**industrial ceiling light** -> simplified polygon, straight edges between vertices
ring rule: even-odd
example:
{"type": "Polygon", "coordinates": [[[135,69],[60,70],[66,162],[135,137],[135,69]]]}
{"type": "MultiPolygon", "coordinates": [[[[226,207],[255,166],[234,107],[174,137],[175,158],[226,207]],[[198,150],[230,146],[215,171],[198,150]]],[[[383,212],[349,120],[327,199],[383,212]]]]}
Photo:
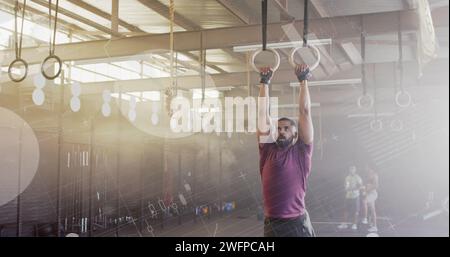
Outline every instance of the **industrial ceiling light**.
{"type": "MultiPolygon", "coordinates": [[[[303,45],[303,41],[295,41],[291,42],[271,43],[267,44],[267,48],[274,49],[278,49],[293,48],[298,47],[303,45]]],[[[233,47],[233,51],[236,52],[245,52],[254,51],[262,48],[262,44],[254,44],[256,45],[237,46],[233,47]]],[[[315,40],[308,40],[308,44],[311,45],[315,46],[326,45],[331,45],[333,40],[329,39],[317,39],[315,40]]]]}

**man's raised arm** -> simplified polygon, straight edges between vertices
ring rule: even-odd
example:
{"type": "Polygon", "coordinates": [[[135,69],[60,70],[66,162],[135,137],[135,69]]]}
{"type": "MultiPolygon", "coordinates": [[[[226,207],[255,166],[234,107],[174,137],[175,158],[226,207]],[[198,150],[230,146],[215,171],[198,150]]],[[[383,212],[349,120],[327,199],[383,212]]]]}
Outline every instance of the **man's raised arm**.
{"type": "Polygon", "coordinates": [[[270,68],[262,68],[260,74],[260,86],[258,102],[258,126],[257,131],[258,143],[260,143],[260,136],[269,136],[270,132],[270,124],[271,124],[269,112],[270,105],[269,104],[269,86],[271,78],[272,78],[273,72],[270,68]]]}
{"type": "Polygon", "coordinates": [[[311,144],[313,141],[314,132],[312,119],[311,112],[311,101],[308,86],[308,79],[310,79],[311,75],[308,65],[300,65],[296,67],[295,73],[300,83],[299,98],[299,139],[305,144],[311,144]]]}

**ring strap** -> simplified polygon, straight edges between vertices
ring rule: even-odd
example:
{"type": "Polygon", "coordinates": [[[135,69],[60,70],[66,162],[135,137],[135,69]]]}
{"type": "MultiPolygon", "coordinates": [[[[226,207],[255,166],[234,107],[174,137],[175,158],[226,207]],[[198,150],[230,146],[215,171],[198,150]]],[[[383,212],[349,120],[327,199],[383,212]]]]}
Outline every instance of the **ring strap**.
{"type": "Polygon", "coordinates": [[[363,95],[366,95],[367,93],[367,86],[366,67],[366,33],[364,28],[364,24],[362,16],[361,17],[361,33],[360,37],[361,51],[361,56],[362,60],[361,65],[361,71],[363,90],[363,95]]]}
{"type": "Polygon", "coordinates": [[[23,31],[25,16],[25,12],[27,1],[28,0],[24,0],[23,8],[22,9],[21,20],[20,39],[18,35],[17,18],[17,13],[20,9],[19,4],[19,0],[16,0],[15,5],[15,10],[14,14],[15,22],[15,29],[14,33],[15,41],[15,51],[16,59],[21,59],[22,46],[23,38],[23,31]]]}
{"type": "Polygon", "coordinates": [[[401,17],[402,16],[398,15],[399,22],[398,23],[398,63],[399,81],[400,90],[403,92],[404,90],[403,79],[404,74],[403,65],[403,41],[402,32],[401,17]]]}
{"type": "Polygon", "coordinates": [[[304,46],[306,46],[308,42],[307,41],[308,32],[309,28],[309,19],[308,4],[309,0],[304,0],[304,20],[303,37],[303,42],[304,46]]]}
{"type": "Polygon", "coordinates": [[[49,28],[52,33],[50,34],[49,45],[50,43],[49,50],[49,55],[54,55],[56,42],[57,23],[57,19],[59,10],[59,0],[56,0],[55,9],[55,13],[53,30],[51,25],[52,19],[51,11],[52,9],[52,0],[49,0],[49,28]]]}
{"type": "MultiPolygon", "coordinates": [[[[169,16],[170,24],[169,28],[170,30],[169,34],[170,34],[170,61],[170,78],[171,82],[170,85],[171,91],[174,91],[174,86],[175,82],[174,77],[175,79],[174,62],[174,25],[175,9],[175,5],[174,0],[170,0],[169,3],[169,16]]],[[[175,94],[174,92],[171,93],[175,94]]]]}
{"type": "Polygon", "coordinates": [[[261,4],[262,4],[262,48],[264,52],[267,48],[267,20],[268,4],[267,0],[263,0],[261,4]]]}

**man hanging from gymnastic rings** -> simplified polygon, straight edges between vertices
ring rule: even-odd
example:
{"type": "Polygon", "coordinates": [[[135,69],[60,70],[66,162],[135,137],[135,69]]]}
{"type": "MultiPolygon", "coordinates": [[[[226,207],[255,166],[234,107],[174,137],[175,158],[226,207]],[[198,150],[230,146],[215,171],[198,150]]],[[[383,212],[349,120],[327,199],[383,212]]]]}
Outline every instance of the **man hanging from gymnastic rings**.
{"type": "Polygon", "coordinates": [[[270,114],[269,97],[269,86],[273,74],[279,66],[280,60],[278,53],[273,49],[266,49],[267,7],[267,0],[262,2],[263,24],[262,28],[263,40],[263,49],[255,52],[251,59],[252,68],[260,73],[260,81],[257,137],[258,137],[260,161],[260,172],[262,183],[264,206],[264,237],[314,237],[315,233],[305,205],[305,198],[307,179],[311,171],[313,147],[313,124],[311,114],[311,101],[308,86],[308,81],[312,76],[311,71],[318,67],[320,60],[320,54],[317,48],[308,44],[307,40],[308,28],[308,15],[307,1],[305,1],[305,16],[303,42],[303,46],[297,47],[292,50],[289,61],[295,69],[295,74],[300,82],[298,118],[298,127],[294,120],[285,117],[277,120],[277,127],[273,126],[270,114]],[[294,55],[297,50],[306,47],[312,49],[318,61],[310,67],[305,64],[297,64],[294,60],[294,55]],[[255,64],[255,57],[260,51],[269,50],[275,55],[276,65],[272,68],[267,67],[258,70],[255,64]]]}
{"type": "Polygon", "coordinates": [[[295,120],[287,118],[279,118],[276,133],[271,123],[269,112],[269,86],[273,73],[272,68],[262,68],[260,74],[261,79],[259,95],[260,99],[265,99],[260,102],[261,106],[258,111],[259,128],[257,132],[260,158],[260,170],[263,191],[265,220],[264,225],[264,236],[269,237],[314,237],[315,233],[305,205],[305,196],[307,180],[311,170],[313,147],[313,126],[311,114],[311,102],[308,87],[308,80],[311,76],[310,70],[307,65],[300,65],[295,68],[295,73],[300,83],[299,98],[299,104],[298,129],[295,120]]]}

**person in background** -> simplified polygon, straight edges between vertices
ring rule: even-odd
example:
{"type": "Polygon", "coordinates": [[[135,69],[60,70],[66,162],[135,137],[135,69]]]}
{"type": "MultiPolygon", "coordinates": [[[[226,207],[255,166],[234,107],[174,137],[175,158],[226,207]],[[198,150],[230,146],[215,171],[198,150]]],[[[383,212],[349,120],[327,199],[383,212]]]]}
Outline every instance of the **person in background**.
{"type": "Polygon", "coordinates": [[[377,223],[377,219],[375,203],[378,197],[377,189],[379,184],[378,181],[378,175],[376,171],[368,166],[365,167],[368,172],[368,177],[367,182],[365,186],[365,192],[366,196],[363,202],[363,211],[364,217],[362,221],[363,224],[370,224],[369,232],[378,232],[377,223]],[[367,218],[369,213],[369,219],[367,218]]]}
{"type": "Polygon", "coordinates": [[[363,186],[363,182],[360,176],[356,172],[356,167],[352,165],[349,169],[349,175],[345,179],[345,189],[346,193],[344,217],[344,222],[337,227],[340,229],[344,229],[348,228],[348,224],[350,223],[352,224],[351,228],[356,231],[358,222],[360,205],[360,191],[363,186]],[[352,215],[352,221],[349,220],[349,215],[352,215]]]}

